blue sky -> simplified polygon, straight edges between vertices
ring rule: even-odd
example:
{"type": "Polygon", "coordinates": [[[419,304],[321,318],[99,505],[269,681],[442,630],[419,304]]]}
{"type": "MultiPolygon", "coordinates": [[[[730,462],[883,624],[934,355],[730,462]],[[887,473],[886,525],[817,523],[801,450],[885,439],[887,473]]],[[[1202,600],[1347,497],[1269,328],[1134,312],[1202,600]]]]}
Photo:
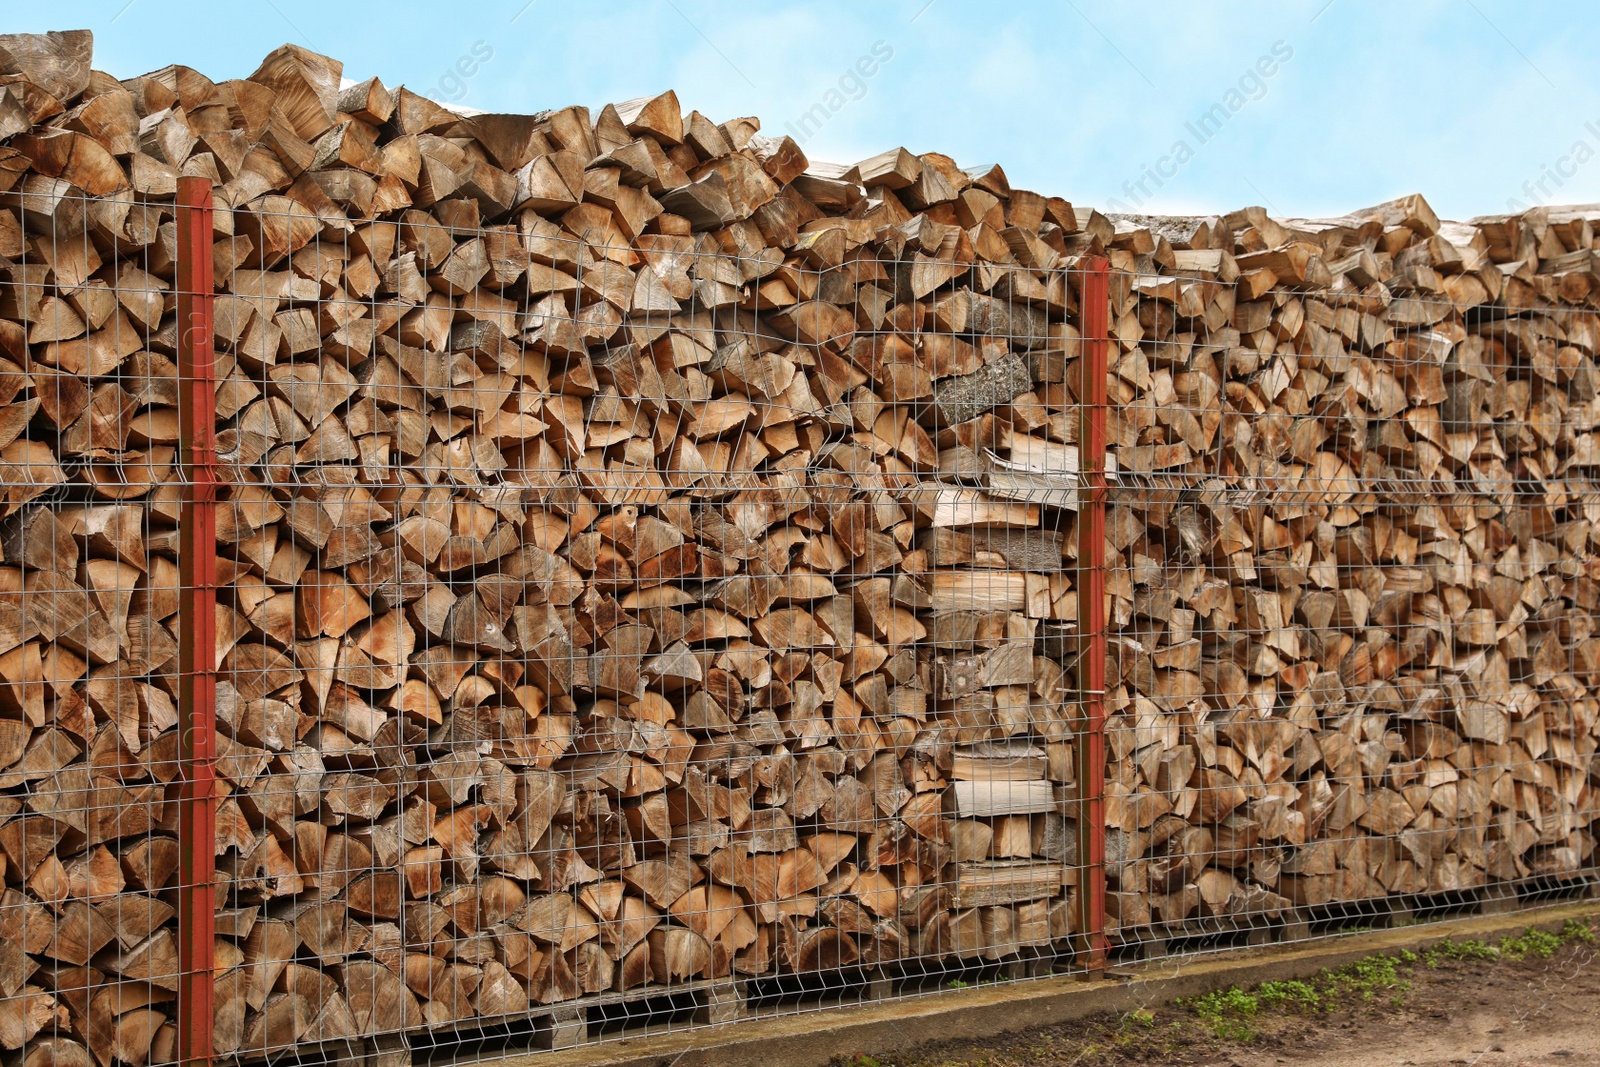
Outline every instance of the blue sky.
{"type": "Polygon", "coordinates": [[[1590,51],[1600,25],[1600,4],[1530,0],[1306,0],[1117,4],[1095,1],[979,3],[968,0],[778,3],[667,0],[590,4],[561,0],[393,0],[380,4],[302,0],[71,0],[52,4],[8,5],[5,27],[14,31],[88,27],[96,32],[96,65],[123,78],[177,61],[218,79],[248,75],[269,49],[291,40],[343,60],[349,78],[379,77],[440,99],[486,110],[526,112],[578,103],[594,105],[675,88],[683,104],[717,119],[757,114],[768,131],[799,130],[811,158],[848,163],[894,145],[949,154],[965,165],[999,161],[1015,184],[1091,205],[1173,212],[1219,212],[1254,203],[1289,217],[1338,214],[1407,192],[1422,192],[1443,216],[1461,218],[1541,203],[1600,202],[1600,115],[1600,86],[1590,51]]]}

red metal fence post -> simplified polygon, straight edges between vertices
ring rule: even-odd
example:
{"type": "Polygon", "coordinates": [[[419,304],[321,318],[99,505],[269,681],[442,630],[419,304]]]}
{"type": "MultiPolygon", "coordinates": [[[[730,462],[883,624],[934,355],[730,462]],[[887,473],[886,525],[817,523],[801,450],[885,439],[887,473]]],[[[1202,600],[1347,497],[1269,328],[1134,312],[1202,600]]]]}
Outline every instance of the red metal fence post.
{"type": "Polygon", "coordinates": [[[1075,584],[1078,595],[1077,675],[1080,699],[1081,740],[1078,750],[1079,809],[1078,814],[1079,862],[1083,870],[1079,893],[1079,932],[1086,977],[1102,974],[1106,960],[1105,822],[1104,793],[1106,758],[1104,698],[1106,657],[1105,606],[1106,572],[1105,500],[1106,382],[1109,323],[1109,270],[1107,260],[1096,257],[1086,260],[1081,296],[1081,383],[1080,387],[1078,552],[1075,584]]]}
{"type": "Polygon", "coordinates": [[[180,178],[177,201],[178,251],[176,267],[179,360],[180,459],[183,485],[180,513],[180,801],[178,1058],[183,1067],[206,1067],[213,1054],[213,983],[215,794],[214,789],[216,668],[215,657],[216,548],[215,519],[217,488],[214,439],[213,252],[211,185],[205,177],[180,178]]]}

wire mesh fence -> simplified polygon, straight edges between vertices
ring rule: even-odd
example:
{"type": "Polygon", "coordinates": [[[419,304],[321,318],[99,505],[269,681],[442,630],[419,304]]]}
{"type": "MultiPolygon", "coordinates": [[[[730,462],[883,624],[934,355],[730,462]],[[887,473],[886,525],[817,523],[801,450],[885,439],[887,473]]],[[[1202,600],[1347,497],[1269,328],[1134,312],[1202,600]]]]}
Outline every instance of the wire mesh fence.
{"type": "Polygon", "coordinates": [[[469,1058],[638,1032],[1102,966],[1101,947],[1149,958],[1404,914],[1423,917],[1586,887],[1593,872],[1593,615],[1594,315],[1571,272],[1539,276],[1471,238],[1375,222],[1329,227],[1244,219],[1226,242],[1120,222],[1093,234],[1042,220],[977,256],[954,223],[905,222],[886,255],[841,217],[780,242],[747,229],[674,222],[623,234],[627,200],[553,224],[533,207],[488,224],[479,192],[383,213],[350,205],[374,192],[343,172],[316,196],[219,198],[212,225],[210,337],[183,334],[179,209],[169,195],[86,198],[35,174],[0,199],[0,491],[0,749],[0,954],[0,1045],[58,1064],[177,1062],[180,983],[204,959],[212,1050],[221,1059],[469,1058]],[[217,497],[214,540],[215,788],[196,796],[179,720],[183,685],[208,667],[180,665],[182,604],[180,517],[197,484],[181,435],[183,345],[212,359],[217,497]],[[210,946],[181,956],[182,865],[214,853],[210,946]],[[1109,292],[1095,289],[1097,252],[1110,253],[1109,292]],[[1079,457],[1103,424],[1104,455],[1079,457]]]}
{"type": "Polygon", "coordinates": [[[1191,251],[1191,278],[1138,274],[1117,321],[1122,354],[1112,367],[1113,431],[1121,473],[1108,520],[1111,598],[1108,802],[1108,921],[1132,956],[1329,932],[1354,923],[1435,917],[1588,891],[1595,864],[1592,531],[1593,326],[1586,271],[1535,274],[1533,259],[1491,258],[1484,228],[1450,226],[1426,240],[1378,222],[1281,223],[1301,261],[1280,248],[1225,260],[1191,251]],[[1343,292],[1315,277],[1318,257],[1342,269],[1343,292]],[[1393,258],[1352,269],[1387,244],[1393,258]]]}
{"type": "MultiPolygon", "coordinates": [[[[1047,359],[1054,302],[1058,356],[1064,351],[1067,272],[1036,280],[1038,304],[1011,297],[1005,272],[984,293],[953,297],[949,324],[865,325],[840,305],[886,306],[913,286],[912,263],[849,257],[829,268],[728,253],[689,233],[642,235],[635,249],[557,233],[539,217],[488,231],[466,214],[416,212],[354,232],[342,248],[318,235],[294,248],[295,215],[256,214],[262,247],[282,247],[281,261],[238,260],[221,280],[238,361],[227,377],[240,401],[218,457],[233,492],[219,529],[226,599],[219,713],[227,733],[234,715],[266,714],[311,779],[249,815],[229,893],[257,907],[263,965],[241,982],[239,1051],[253,1053],[314,1039],[430,1028],[446,1045],[491,1024],[582,1003],[550,1024],[551,1042],[614,1022],[690,1022],[763,995],[735,982],[774,980],[773,1002],[844,981],[858,988],[904,958],[1010,954],[1066,937],[1073,856],[1068,820],[1070,686],[1060,665],[1032,656],[1038,623],[1068,616],[1062,535],[1024,504],[1018,523],[1057,579],[1004,575],[998,593],[922,534],[980,524],[978,494],[938,483],[937,404],[969,423],[1010,402],[1029,351],[1047,359]],[[936,392],[935,358],[969,382],[936,392]],[[901,382],[888,397],[863,389],[874,373],[901,382]]],[[[993,416],[968,446],[974,458],[998,440],[993,416]]]]}
{"type": "Polygon", "coordinates": [[[123,232],[135,216],[154,230],[161,207],[89,200],[47,180],[6,194],[0,292],[0,375],[4,378],[0,460],[3,646],[0,656],[0,732],[3,736],[0,844],[6,886],[0,893],[0,1043],[34,1062],[88,1063],[89,1048],[103,1062],[172,1062],[176,1052],[173,1006],[179,984],[175,884],[179,866],[178,641],[172,623],[178,604],[177,524],[181,493],[175,478],[177,375],[170,315],[171,276],[146,244],[108,255],[101,240],[123,232]]]}

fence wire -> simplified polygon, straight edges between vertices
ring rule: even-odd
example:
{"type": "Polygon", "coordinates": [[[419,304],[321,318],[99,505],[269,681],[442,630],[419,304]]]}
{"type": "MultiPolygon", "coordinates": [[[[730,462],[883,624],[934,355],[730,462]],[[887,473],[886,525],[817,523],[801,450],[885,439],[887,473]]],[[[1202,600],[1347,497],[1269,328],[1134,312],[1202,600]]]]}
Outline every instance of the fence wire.
{"type": "MultiPolygon", "coordinates": [[[[1005,264],[975,255],[958,221],[904,223],[886,254],[849,218],[778,237],[667,215],[631,234],[623,206],[489,213],[483,190],[378,213],[328,187],[321,209],[276,194],[217,204],[214,252],[218,514],[215,1054],[226,1059],[458,1058],[1084,969],[1079,890],[1095,877],[1080,820],[1078,452],[1087,254],[1111,255],[1106,588],[1105,926],[1117,955],[1148,958],[1585,891],[1594,873],[1595,610],[1595,335],[1586,268],[1542,275],[1487,240],[1411,219],[1317,226],[1242,216],[1163,230],[1052,205],[1026,228],[967,227],[1005,245],[1005,264]]],[[[169,196],[87,198],[34,174],[0,197],[0,511],[0,1047],[103,1067],[176,1062],[179,503],[175,208],[169,196]]]]}
{"type": "Polygon", "coordinates": [[[1594,326],[1587,267],[1546,259],[1547,274],[1488,243],[1494,231],[1514,246],[1589,237],[1534,229],[1535,218],[1470,228],[1420,219],[1280,224],[1257,214],[1232,236],[1247,254],[1171,251],[1178,278],[1137,263],[1128,295],[1112,310],[1121,352],[1110,371],[1113,435],[1122,476],[1108,519],[1111,639],[1109,644],[1108,917],[1125,952],[1136,957],[1331,932],[1355,924],[1439,917],[1586,892],[1594,872],[1595,760],[1593,526],[1594,326]]]}

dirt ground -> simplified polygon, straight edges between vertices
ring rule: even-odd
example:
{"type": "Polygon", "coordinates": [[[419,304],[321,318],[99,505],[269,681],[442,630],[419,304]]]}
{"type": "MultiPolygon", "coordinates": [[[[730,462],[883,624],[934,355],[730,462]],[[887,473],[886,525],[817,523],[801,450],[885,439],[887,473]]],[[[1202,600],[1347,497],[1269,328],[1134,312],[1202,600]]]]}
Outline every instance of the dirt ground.
{"type": "Polygon", "coordinates": [[[1151,1004],[1141,1011],[1006,1035],[996,1039],[926,1046],[909,1055],[855,1057],[852,1067],[1129,1067],[1133,1064],[1234,1067],[1438,1067],[1464,1064],[1476,1067],[1600,1066],[1600,944],[1571,940],[1547,958],[1499,959],[1441,959],[1432,968],[1420,962],[1401,967],[1395,987],[1341,997],[1328,1008],[1264,1010],[1247,1018],[1231,1015],[1208,1022],[1187,1005],[1151,1004]]]}

